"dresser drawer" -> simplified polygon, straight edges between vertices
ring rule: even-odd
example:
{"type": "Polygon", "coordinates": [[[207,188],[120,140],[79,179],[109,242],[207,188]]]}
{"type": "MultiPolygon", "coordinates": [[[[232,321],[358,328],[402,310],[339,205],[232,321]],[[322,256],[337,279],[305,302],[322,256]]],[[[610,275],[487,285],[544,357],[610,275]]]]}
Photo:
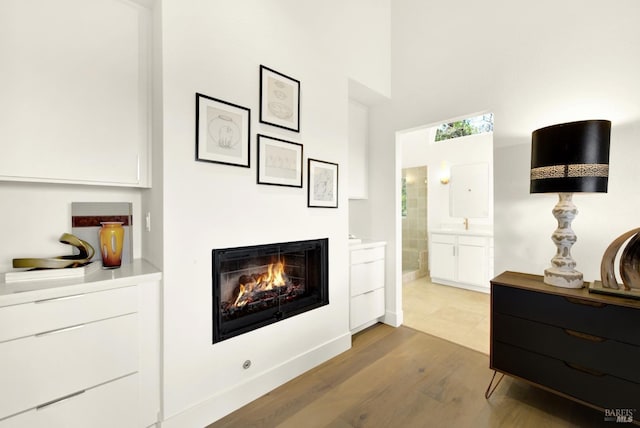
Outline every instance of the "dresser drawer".
{"type": "Polygon", "coordinates": [[[369,248],[365,248],[351,251],[351,259],[350,261],[352,265],[355,264],[370,262],[376,260],[380,260],[385,258],[385,249],[384,245],[379,247],[369,248]]]}
{"type": "Polygon", "coordinates": [[[384,260],[376,260],[376,261],[354,265],[351,266],[350,271],[350,280],[351,296],[355,296],[375,289],[384,287],[385,281],[385,264],[384,260]]]}
{"type": "Polygon", "coordinates": [[[68,397],[64,397],[50,404],[20,414],[0,422],[0,428],[115,428],[137,428],[138,382],[138,376],[134,374],[68,397]]]}
{"type": "Polygon", "coordinates": [[[594,335],[640,346],[640,334],[638,330],[640,323],[640,310],[622,306],[618,306],[589,300],[562,296],[493,284],[492,289],[492,311],[515,316],[580,332],[585,332],[594,335]]]}
{"type": "Polygon", "coordinates": [[[385,302],[384,289],[378,289],[352,298],[350,304],[350,328],[355,328],[360,326],[369,321],[373,320],[385,314],[385,302]]]}
{"type": "Polygon", "coordinates": [[[4,307],[0,308],[0,342],[75,325],[135,312],[137,308],[137,287],[123,287],[110,290],[69,296],[4,307]]]}
{"type": "Polygon", "coordinates": [[[138,327],[137,313],[118,317],[0,343],[0,384],[6,392],[0,401],[0,418],[34,407],[74,392],[83,390],[137,371],[138,353],[137,335],[138,327]]]}
{"type": "Polygon", "coordinates": [[[566,361],[604,373],[616,376],[640,384],[640,370],[637,365],[640,360],[640,347],[608,339],[556,327],[498,313],[494,313],[492,320],[492,339],[561,360],[566,361]]]}
{"type": "Polygon", "coordinates": [[[491,368],[544,386],[558,391],[575,398],[599,407],[611,409],[622,408],[629,408],[636,409],[640,408],[640,384],[623,380],[613,376],[595,373],[573,364],[531,352],[499,342],[494,342],[491,357],[491,368]]]}

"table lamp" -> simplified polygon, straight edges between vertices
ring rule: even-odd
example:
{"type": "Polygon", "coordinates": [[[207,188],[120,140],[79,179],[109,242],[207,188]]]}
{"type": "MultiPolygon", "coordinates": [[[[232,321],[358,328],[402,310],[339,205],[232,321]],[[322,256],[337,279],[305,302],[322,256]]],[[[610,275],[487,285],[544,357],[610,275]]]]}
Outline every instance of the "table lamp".
{"type": "Polygon", "coordinates": [[[559,193],[559,200],[552,212],[559,225],[551,237],[557,248],[557,252],[551,260],[552,266],[544,270],[544,282],[550,285],[567,288],[583,288],[583,274],[575,269],[576,263],[569,252],[576,240],[576,236],[570,225],[578,212],[572,201],[573,192],[607,192],[608,180],[610,136],[611,122],[606,120],[587,120],[554,125],[535,130],[532,134],[530,193],[559,193]]]}

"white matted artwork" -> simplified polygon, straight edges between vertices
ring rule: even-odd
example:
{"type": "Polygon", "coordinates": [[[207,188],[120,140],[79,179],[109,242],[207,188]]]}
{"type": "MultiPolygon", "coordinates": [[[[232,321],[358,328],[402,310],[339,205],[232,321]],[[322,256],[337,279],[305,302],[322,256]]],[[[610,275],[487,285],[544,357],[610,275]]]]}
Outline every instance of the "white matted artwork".
{"type": "Polygon", "coordinates": [[[308,159],[308,207],[334,208],[338,208],[338,164],[314,159],[308,159]]]}
{"type": "Polygon", "coordinates": [[[260,65],[260,103],[259,118],[261,123],[263,123],[298,132],[300,131],[300,82],[297,80],[262,65],[260,65]]]}
{"type": "Polygon", "coordinates": [[[250,109],[201,94],[196,93],[196,160],[245,167],[250,167],[250,109]]]}
{"type": "Polygon", "coordinates": [[[264,184],[295,187],[302,187],[303,151],[303,146],[301,144],[263,135],[258,134],[258,153],[257,184],[264,184]]]}

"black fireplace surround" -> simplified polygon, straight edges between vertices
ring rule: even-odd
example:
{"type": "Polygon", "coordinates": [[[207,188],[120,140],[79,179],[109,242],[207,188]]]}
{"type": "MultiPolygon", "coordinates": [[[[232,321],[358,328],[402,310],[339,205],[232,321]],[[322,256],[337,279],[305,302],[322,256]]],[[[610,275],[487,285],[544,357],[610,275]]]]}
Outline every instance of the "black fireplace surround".
{"type": "Polygon", "coordinates": [[[321,239],[212,250],[213,344],[264,326],[328,304],[328,238],[321,239]]]}

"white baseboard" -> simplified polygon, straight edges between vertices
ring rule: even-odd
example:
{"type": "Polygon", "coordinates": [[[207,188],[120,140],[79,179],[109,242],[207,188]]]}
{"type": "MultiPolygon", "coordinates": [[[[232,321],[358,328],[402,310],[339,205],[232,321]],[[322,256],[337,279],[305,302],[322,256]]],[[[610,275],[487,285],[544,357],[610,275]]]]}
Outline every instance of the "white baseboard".
{"type": "Polygon", "coordinates": [[[431,282],[435,284],[446,285],[478,292],[481,292],[489,295],[490,291],[489,284],[485,287],[476,285],[460,283],[448,280],[436,278],[431,278],[431,282]]]}
{"type": "Polygon", "coordinates": [[[403,324],[403,318],[404,320],[403,311],[397,312],[395,312],[387,311],[383,317],[382,322],[393,327],[398,327],[403,324]]]}
{"type": "Polygon", "coordinates": [[[218,392],[204,401],[173,416],[161,422],[159,426],[163,428],[202,428],[229,414],[290,380],[351,348],[351,334],[347,332],[339,337],[310,350],[283,363],[266,372],[260,374],[244,383],[236,385],[226,390],[218,392]]]}

